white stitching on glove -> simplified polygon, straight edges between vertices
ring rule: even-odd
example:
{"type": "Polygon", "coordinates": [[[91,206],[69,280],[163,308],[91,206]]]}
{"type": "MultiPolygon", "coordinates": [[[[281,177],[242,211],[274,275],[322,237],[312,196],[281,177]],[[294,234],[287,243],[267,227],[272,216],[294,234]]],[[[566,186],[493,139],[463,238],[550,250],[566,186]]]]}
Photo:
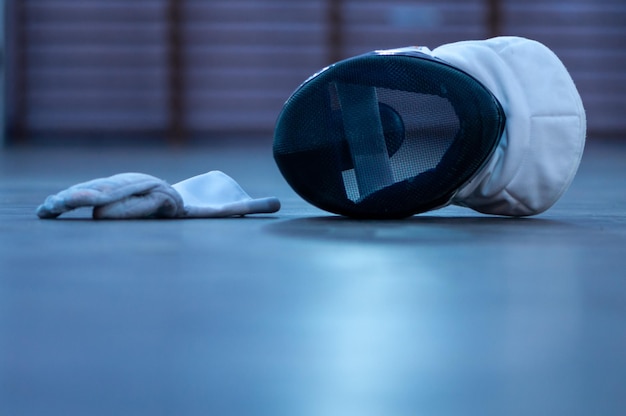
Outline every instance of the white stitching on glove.
{"type": "Polygon", "coordinates": [[[247,195],[235,180],[219,171],[212,171],[178,183],[173,186],[158,178],[143,173],[124,173],[80,183],[47,198],[43,204],[39,206],[36,212],[41,219],[55,218],[68,211],[81,207],[93,206],[93,217],[97,219],[175,218],[206,218],[225,217],[258,213],[272,213],[280,210],[280,203],[276,197],[254,199],[247,195]]]}

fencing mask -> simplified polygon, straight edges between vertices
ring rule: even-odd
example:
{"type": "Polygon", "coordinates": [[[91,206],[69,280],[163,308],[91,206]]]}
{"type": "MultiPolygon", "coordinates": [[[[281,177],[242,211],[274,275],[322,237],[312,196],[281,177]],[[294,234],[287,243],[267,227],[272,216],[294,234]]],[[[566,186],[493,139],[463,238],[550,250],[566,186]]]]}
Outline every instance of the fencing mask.
{"type": "Polygon", "coordinates": [[[501,37],[482,41],[457,42],[431,50],[422,46],[372,52],[333,64],[308,79],[288,99],[277,121],[274,138],[274,158],[285,179],[301,197],[320,208],[334,213],[357,218],[402,218],[451,204],[465,206],[484,213],[514,216],[534,215],[551,207],[571,183],[579,164],[585,141],[586,121],[581,99],[566,69],[553,52],[540,43],[519,37],[501,37]]]}

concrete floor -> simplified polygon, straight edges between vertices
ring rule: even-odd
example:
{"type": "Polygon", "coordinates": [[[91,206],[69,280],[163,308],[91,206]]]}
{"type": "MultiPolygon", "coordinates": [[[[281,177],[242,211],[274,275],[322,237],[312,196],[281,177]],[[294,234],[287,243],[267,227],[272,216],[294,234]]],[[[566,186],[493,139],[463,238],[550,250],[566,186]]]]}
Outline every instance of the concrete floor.
{"type": "Polygon", "coordinates": [[[624,415],[626,398],[626,142],[589,142],[580,172],[569,192],[549,211],[535,218],[513,219],[485,216],[460,208],[450,208],[402,221],[357,221],[331,216],[306,204],[289,189],[274,166],[269,145],[198,147],[191,149],[132,148],[11,149],[0,152],[0,415],[217,415],[380,416],[451,415],[624,415]],[[280,213],[229,219],[197,220],[91,221],[87,209],[55,220],[39,220],[33,211],[46,196],[78,182],[125,171],[146,172],[173,182],[217,168],[233,176],[254,197],[277,195],[284,205],[280,213]]]}

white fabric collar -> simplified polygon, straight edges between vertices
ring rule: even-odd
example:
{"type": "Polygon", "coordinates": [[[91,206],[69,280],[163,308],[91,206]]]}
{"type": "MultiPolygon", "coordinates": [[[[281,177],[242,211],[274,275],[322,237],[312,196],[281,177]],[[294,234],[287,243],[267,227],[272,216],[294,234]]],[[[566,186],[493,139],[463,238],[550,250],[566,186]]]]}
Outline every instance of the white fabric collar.
{"type": "Polygon", "coordinates": [[[583,152],[586,133],[586,118],[581,99],[571,78],[563,64],[551,50],[536,41],[518,37],[500,37],[482,41],[466,41],[441,46],[431,52],[424,48],[420,48],[421,52],[429,53],[469,73],[479,80],[498,98],[507,116],[506,127],[501,140],[492,157],[473,179],[462,187],[451,203],[468,207],[484,213],[517,216],[533,215],[544,211],[554,204],[569,186],[578,168],[583,152]]]}

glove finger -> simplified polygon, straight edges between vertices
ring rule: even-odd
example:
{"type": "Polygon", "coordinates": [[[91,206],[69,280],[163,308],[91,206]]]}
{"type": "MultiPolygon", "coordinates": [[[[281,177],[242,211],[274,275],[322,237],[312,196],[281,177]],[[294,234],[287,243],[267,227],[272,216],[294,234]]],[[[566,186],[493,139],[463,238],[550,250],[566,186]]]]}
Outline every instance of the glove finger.
{"type": "Polygon", "coordinates": [[[147,194],[137,195],[133,195],[112,203],[100,206],[94,208],[93,215],[94,219],[129,219],[152,218],[174,218],[180,216],[184,210],[182,199],[173,189],[169,190],[158,189],[147,194]]]}
{"type": "Polygon", "coordinates": [[[37,208],[37,215],[41,218],[54,218],[65,212],[81,207],[106,205],[115,201],[123,199],[132,195],[144,193],[161,185],[169,186],[162,180],[147,174],[137,173],[123,173],[104,178],[100,178],[74,185],[54,195],[47,197],[43,204],[37,208]]]}

